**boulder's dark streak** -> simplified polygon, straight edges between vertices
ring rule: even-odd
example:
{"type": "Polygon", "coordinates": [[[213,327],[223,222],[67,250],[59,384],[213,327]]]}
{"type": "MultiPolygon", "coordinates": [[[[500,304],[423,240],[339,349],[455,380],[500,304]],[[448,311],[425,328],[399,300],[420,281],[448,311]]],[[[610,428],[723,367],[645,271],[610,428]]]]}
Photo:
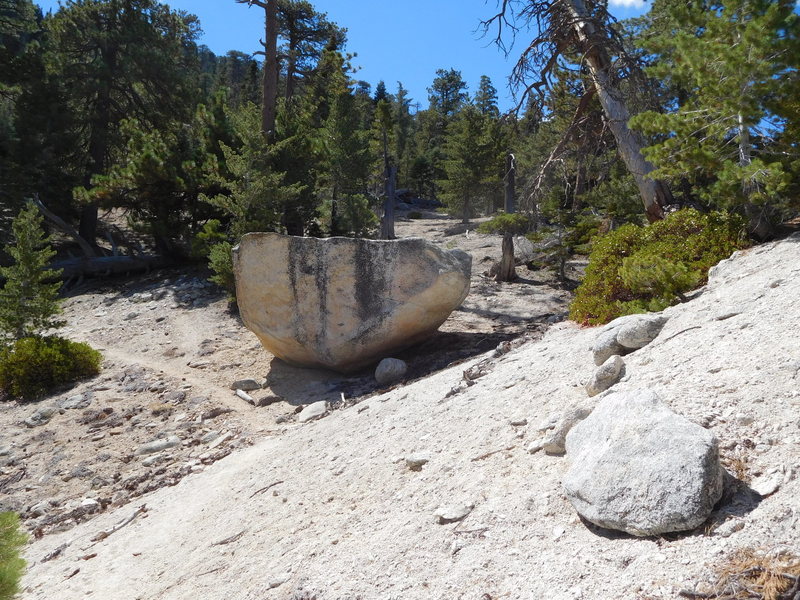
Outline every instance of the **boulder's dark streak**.
{"type": "Polygon", "coordinates": [[[390,258],[387,254],[387,246],[383,244],[375,246],[372,253],[380,255],[380,260],[374,260],[366,243],[362,240],[358,240],[354,257],[355,261],[356,281],[355,297],[357,302],[359,317],[364,321],[377,317],[382,321],[384,317],[384,301],[388,296],[389,291],[387,281],[386,272],[390,258]]]}
{"type": "Polygon", "coordinates": [[[315,340],[319,347],[325,346],[326,333],[330,316],[328,310],[328,278],[327,271],[323,267],[326,261],[326,247],[316,239],[313,244],[309,245],[309,251],[313,245],[314,257],[314,263],[312,268],[315,280],[318,295],[319,309],[321,317],[319,321],[319,327],[315,334],[315,340]]]}

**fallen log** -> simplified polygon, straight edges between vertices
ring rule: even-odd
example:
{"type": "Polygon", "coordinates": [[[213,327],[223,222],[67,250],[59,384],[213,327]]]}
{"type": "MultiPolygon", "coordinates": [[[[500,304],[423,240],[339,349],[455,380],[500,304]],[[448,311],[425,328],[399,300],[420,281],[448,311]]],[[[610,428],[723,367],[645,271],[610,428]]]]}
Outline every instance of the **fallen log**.
{"type": "Polygon", "coordinates": [[[50,264],[49,268],[62,271],[58,279],[66,281],[74,278],[87,277],[96,277],[143,272],[175,265],[175,260],[159,256],[104,256],[100,257],[87,257],[73,258],[56,261],[50,264]]]}

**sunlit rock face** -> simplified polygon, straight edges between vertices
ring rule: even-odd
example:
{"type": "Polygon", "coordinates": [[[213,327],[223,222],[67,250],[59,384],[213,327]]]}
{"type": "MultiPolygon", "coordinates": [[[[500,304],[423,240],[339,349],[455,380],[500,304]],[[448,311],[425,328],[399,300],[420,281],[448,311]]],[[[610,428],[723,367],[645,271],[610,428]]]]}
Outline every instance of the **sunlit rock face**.
{"type": "Polygon", "coordinates": [[[345,238],[303,238],[270,233],[251,233],[244,236],[233,252],[237,299],[243,322],[272,354],[294,365],[327,368],[343,372],[354,371],[430,336],[462,302],[469,292],[471,256],[459,250],[445,251],[420,238],[380,241],[345,238]]]}

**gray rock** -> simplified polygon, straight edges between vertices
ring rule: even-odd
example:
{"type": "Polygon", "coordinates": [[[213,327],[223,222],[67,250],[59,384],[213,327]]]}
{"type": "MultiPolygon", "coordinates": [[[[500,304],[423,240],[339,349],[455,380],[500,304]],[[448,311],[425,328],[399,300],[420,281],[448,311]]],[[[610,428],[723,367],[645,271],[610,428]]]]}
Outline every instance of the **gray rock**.
{"type": "Polygon", "coordinates": [[[212,450],[220,446],[225,443],[229,440],[233,438],[233,432],[226,432],[208,444],[208,450],[212,450]]]}
{"type": "Polygon", "coordinates": [[[257,381],[253,379],[244,379],[235,381],[231,385],[231,389],[236,390],[242,390],[246,392],[261,389],[262,385],[257,381]]]}
{"type": "Polygon", "coordinates": [[[251,396],[246,392],[241,389],[236,389],[236,395],[250,404],[255,406],[256,403],[254,398],[251,396]]]}
{"type": "Polygon", "coordinates": [[[5,445],[7,446],[0,446],[0,457],[10,456],[13,452],[13,447],[9,445],[5,445]]]}
{"type": "Polygon", "coordinates": [[[78,394],[59,400],[57,403],[60,408],[67,410],[82,409],[88,407],[91,403],[91,397],[87,394],[78,394]]]}
{"type": "Polygon", "coordinates": [[[629,349],[621,345],[617,340],[617,328],[610,329],[601,331],[592,348],[594,361],[597,366],[604,364],[611,356],[618,355],[624,355],[629,353],[629,349]]]}
{"type": "Polygon", "coordinates": [[[556,412],[551,414],[540,422],[536,427],[537,431],[542,432],[549,430],[554,428],[559,421],[561,417],[560,413],[556,412]]]}
{"type": "Polygon", "coordinates": [[[743,520],[739,519],[733,519],[725,522],[712,531],[714,536],[724,537],[728,537],[744,528],[745,524],[743,520]]]}
{"type": "Polygon", "coordinates": [[[169,456],[165,454],[154,454],[149,456],[142,461],[142,466],[147,467],[154,466],[169,460],[169,456]]]}
{"type": "Polygon", "coordinates": [[[573,427],[586,418],[591,414],[592,408],[588,406],[578,406],[570,409],[563,414],[552,430],[541,441],[541,447],[547,454],[556,455],[562,455],[565,451],[565,444],[567,435],[573,427]]]}
{"type": "Polygon", "coordinates": [[[652,342],[658,335],[668,320],[667,317],[661,314],[649,314],[645,315],[633,315],[636,317],[622,324],[617,331],[617,342],[624,347],[634,350],[641,348],[652,342]]]}
{"type": "Polygon", "coordinates": [[[39,517],[44,515],[48,513],[51,509],[51,505],[49,501],[45,500],[37,503],[29,508],[29,514],[33,517],[39,517]]]}
{"type": "Polygon", "coordinates": [[[543,440],[537,440],[530,443],[526,448],[527,452],[533,454],[538,452],[543,449],[543,440]]]}
{"type": "Polygon", "coordinates": [[[586,386],[586,390],[589,397],[592,397],[608,389],[618,382],[624,374],[625,368],[625,364],[620,355],[614,355],[608,359],[596,370],[588,384],[586,386]]]}
{"type": "Polygon", "coordinates": [[[178,403],[183,402],[186,398],[187,394],[185,390],[176,390],[171,392],[170,392],[164,396],[164,402],[178,403]]]}
{"type": "Polygon", "coordinates": [[[563,486],[567,497],[580,515],[599,526],[623,531],[638,536],[656,535],[695,528],[706,520],[723,491],[723,469],[720,465],[717,440],[710,432],[671,411],[651,390],[610,393],[601,400],[590,416],[573,428],[567,436],[566,450],[570,465],[563,481],[563,486]]]}
{"type": "Polygon", "coordinates": [[[290,580],[292,576],[291,573],[284,573],[276,576],[272,578],[268,581],[268,589],[273,589],[279,587],[290,580]]]}
{"type": "Polygon", "coordinates": [[[245,234],[233,252],[238,304],[243,321],[272,354],[294,365],[327,368],[343,372],[352,372],[396,351],[429,338],[468,294],[471,275],[471,256],[461,250],[447,251],[420,237],[385,241],[344,238],[302,238],[269,233],[245,234]]]}
{"type": "Polygon", "coordinates": [[[80,506],[89,513],[99,512],[102,508],[101,503],[97,500],[93,498],[85,498],[80,502],[80,506]]]}
{"type": "Polygon", "coordinates": [[[420,471],[424,465],[428,463],[430,459],[429,456],[422,454],[417,454],[405,457],[405,463],[408,468],[413,471],[420,471]]]}
{"type": "Polygon", "coordinates": [[[474,505],[468,504],[454,504],[440,507],[434,514],[438,524],[446,524],[461,521],[473,510],[474,505]]]}
{"type": "Polygon", "coordinates": [[[212,430],[207,433],[200,438],[200,443],[207,444],[212,442],[220,436],[220,431],[212,430]]]}
{"type": "Polygon", "coordinates": [[[513,238],[515,265],[523,265],[536,258],[536,249],[533,243],[527,238],[523,236],[516,236],[513,238]]]}
{"type": "Polygon", "coordinates": [[[382,386],[390,384],[400,380],[404,377],[407,371],[407,362],[393,358],[384,358],[378,365],[374,375],[377,383],[382,386]]]}
{"type": "Polygon", "coordinates": [[[49,406],[47,407],[39,407],[31,416],[24,420],[24,424],[30,428],[41,426],[49,422],[54,415],[58,413],[58,409],[54,407],[49,406]]]}
{"type": "Polygon", "coordinates": [[[742,314],[743,309],[739,307],[735,307],[731,308],[726,308],[721,310],[714,315],[714,319],[718,321],[723,321],[742,314]]]}
{"type": "Polygon", "coordinates": [[[181,444],[181,440],[177,435],[172,435],[165,438],[157,439],[142,445],[137,449],[136,454],[141,455],[150,454],[163,451],[164,450],[178,446],[181,444]]]}
{"type": "Polygon", "coordinates": [[[327,411],[327,403],[324,401],[318,401],[307,406],[298,414],[298,421],[302,423],[322,417],[327,411]]]}
{"type": "Polygon", "coordinates": [[[762,497],[766,497],[775,493],[780,487],[783,482],[784,476],[780,471],[774,470],[758,477],[751,482],[750,487],[762,497]]]}

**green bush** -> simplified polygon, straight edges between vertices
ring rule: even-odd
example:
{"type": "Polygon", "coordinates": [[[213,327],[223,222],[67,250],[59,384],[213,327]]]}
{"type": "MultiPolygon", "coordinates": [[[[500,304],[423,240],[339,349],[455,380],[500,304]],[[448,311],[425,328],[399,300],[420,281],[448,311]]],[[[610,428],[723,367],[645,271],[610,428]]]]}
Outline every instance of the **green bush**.
{"type": "Polygon", "coordinates": [[[59,337],[51,337],[30,337],[17,340],[0,351],[0,388],[10,396],[27,400],[34,399],[57,387],[98,373],[102,355],[85,343],[78,343],[59,337]]]}
{"type": "Polygon", "coordinates": [[[423,214],[421,212],[417,211],[410,211],[406,216],[410,219],[419,219],[423,218],[423,214]]]}
{"type": "Polygon", "coordinates": [[[514,235],[522,235],[528,232],[531,227],[531,220],[527,215],[520,213],[500,213],[491,219],[479,225],[477,229],[478,232],[487,234],[494,233],[510,233],[514,235]]]}
{"type": "Polygon", "coordinates": [[[196,235],[192,241],[191,255],[196,258],[207,258],[213,246],[227,240],[227,235],[221,229],[222,226],[220,221],[216,219],[211,219],[204,224],[201,230],[196,235]]]}
{"type": "Polygon", "coordinates": [[[25,569],[25,562],[20,556],[20,550],[27,540],[27,536],[20,530],[18,516],[11,512],[1,512],[0,517],[0,600],[10,600],[19,592],[19,582],[25,569]]]}
{"type": "Polygon", "coordinates": [[[727,213],[702,214],[690,208],[670,214],[666,219],[644,227],[628,224],[597,239],[590,256],[584,279],[578,289],[570,309],[570,318],[580,323],[596,325],[605,323],[619,316],[661,309],[674,303],[682,293],[704,283],[710,267],[745,245],[741,235],[745,224],[738,216],[727,213]]]}
{"type": "Polygon", "coordinates": [[[208,255],[210,269],[215,273],[208,279],[220,286],[228,292],[231,299],[235,299],[235,280],[232,259],[232,252],[233,246],[227,241],[212,246],[208,255]]]}
{"type": "MultiPolygon", "coordinates": [[[[639,252],[633,256],[625,258],[619,271],[620,276],[625,284],[634,294],[649,295],[660,304],[661,301],[670,302],[676,297],[686,302],[682,292],[697,286],[700,276],[700,272],[690,270],[684,263],[674,263],[657,255],[639,252]]],[[[650,310],[663,310],[665,306],[650,310]]]]}

